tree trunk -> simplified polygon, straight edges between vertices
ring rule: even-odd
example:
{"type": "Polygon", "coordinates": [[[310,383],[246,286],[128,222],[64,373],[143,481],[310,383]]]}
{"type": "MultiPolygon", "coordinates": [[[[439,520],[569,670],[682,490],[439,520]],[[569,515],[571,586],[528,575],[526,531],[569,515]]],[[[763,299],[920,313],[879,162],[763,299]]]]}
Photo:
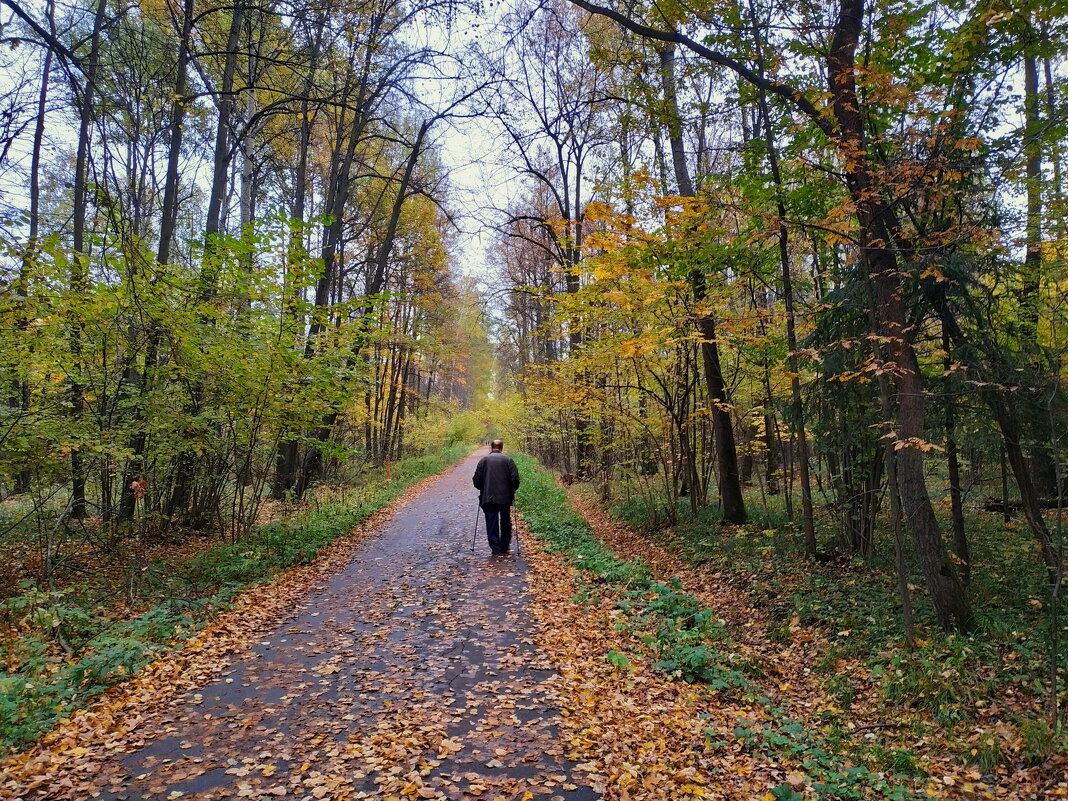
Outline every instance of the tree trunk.
{"type": "MultiPolygon", "coordinates": [[[[38,249],[40,214],[40,178],[41,154],[46,121],[47,101],[53,57],[53,50],[49,47],[45,52],[33,139],[30,172],[30,199],[28,241],[25,248],[15,289],[18,307],[16,325],[19,331],[24,332],[29,328],[28,305],[30,280],[38,249]]],[[[20,369],[15,381],[15,391],[11,399],[11,407],[24,415],[29,412],[31,395],[29,378],[24,370],[20,369]]],[[[15,472],[14,493],[25,493],[31,489],[32,472],[25,467],[15,472]]],[[[54,7],[51,1],[48,5],[48,20],[53,21],[54,7]]]]}
{"type": "MultiPolygon", "coordinates": [[[[292,230],[287,250],[283,308],[280,323],[280,336],[293,341],[305,323],[299,311],[298,288],[303,292],[308,255],[305,243],[305,211],[307,194],[309,154],[312,129],[312,112],[308,100],[313,82],[314,72],[318,65],[326,14],[321,14],[317,20],[300,110],[300,119],[297,166],[294,177],[294,194],[290,225],[292,230]]],[[[275,474],[270,497],[279,501],[294,488],[299,473],[299,449],[295,432],[283,432],[279,442],[275,463],[275,474]]]]}
{"type": "Polygon", "coordinates": [[[234,87],[240,38],[247,8],[239,4],[233,8],[226,49],[226,57],[216,102],[218,113],[214,143],[212,183],[209,195],[204,241],[205,251],[205,264],[201,274],[201,292],[203,297],[210,297],[215,292],[213,266],[210,260],[217,246],[216,240],[222,232],[223,207],[227,198],[231,165],[234,154],[232,131],[234,127],[234,87]]]}
{"type": "MultiPolygon", "coordinates": [[[[88,203],[88,166],[95,87],[94,83],[97,71],[100,39],[106,10],[106,0],[99,0],[95,13],[86,68],[87,81],[81,91],[81,101],[79,105],[79,130],[75,169],[72,229],[72,244],[74,253],[71,263],[70,289],[78,297],[87,291],[87,273],[89,254],[85,239],[88,203]]],[[[72,488],[70,515],[77,520],[85,517],[87,510],[85,494],[86,472],[81,451],[76,444],[71,452],[72,488]]],[[[81,327],[75,322],[70,329],[75,378],[70,387],[72,414],[77,428],[84,411],[83,388],[78,377],[81,369],[81,327]]]]}
{"type": "MultiPolygon", "coordinates": [[[[723,520],[730,523],[743,524],[748,520],[743,496],[732,420],[723,379],[714,319],[708,313],[698,312],[695,321],[700,337],[701,354],[712,420],[717,463],[717,473],[723,520]]],[[[689,198],[696,196],[686,161],[675,85],[674,46],[661,48],[660,57],[665,105],[667,109],[667,125],[673,166],[680,195],[689,198]]],[[[705,275],[699,268],[689,273],[689,282],[698,308],[704,306],[706,295],[705,275]]]]}
{"type": "MultiPolygon", "coordinates": [[[[1024,77],[1024,125],[1023,147],[1025,159],[1026,207],[1026,245],[1021,286],[1019,291],[1020,303],[1021,335],[1025,352],[1031,350],[1034,370],[1042,370],[1042,364],[1038,356],[1039,343],[1040,293],[1043,272],[1043,123],[1040,110],[1042,102],[1040,94],[1038,62],[1034,54],[1028,53],[1023,57],[1024,77]]],[[[1031,448],[1030,471],[1037,494],[1041,497],[1051,497],[1062,492],[1056,481],[1057,470],[1047,446],[1054,434],[1040,422],[1038,440],[1031,448]]],[[[1039,34],[1030,23],[1027,27],[1030,41],[1023,42],[1024,48],[1033,49],[1039,34]]]]}
{"type": "MultiPolygon", "coordinates": [[[[766,89],[759,86],[758,98],[765,135],[768,164],[775,190],[776,200],[778,247],[785,311],[788,355],[786,364],[791,384],[791,426],[797,442],[798,471],[801,484],[803,527],[803,535],[806,554],[811,558],[815,558],[817,547],[814,526],[814,515],[809,464],[809,450],[804,415],[804,407],[796,354],[798,348],[791,263],[789,249],[789,234],[778,153],[766,89]]],[[[754,34],[758,73],[764,75],[763,45],[758,35],[754,10],[751,1],[749,7],[754,34]]]]}
{"type": "Polygon", "coordinates": [[[765,471],[767,491],[769,495],[778,495],[780,490],[780,469],[777,436],[777,424],[773,411],[773,401],[769,365],[765,363],[764,368],[765,398],[763,415],[764,433],[764,443],[766,455],[765,471]]]}
{"type": "Polygon", "coordinates": [[[871,172],[860,102],[856,90],[855,54],[863,24],[864,0],[843,0],[831,44],[828,62],[834,114],[840,130],[839,149],[848,166],[847,181],[860,226],[861,262],[874,286],[874,310],[877,335],[886,338],[888,355],[897,377],[897,431],[893,438],[897,487],[906,524],[913,535],[925,581],[940,625],[968,630],[973,624],[972,610],[945,547],[926,485],[923,466],[924,422],[924,390],[922,374],[912,342],[913,333],[907,318],[892,233],[897,228],[892,209],[884,204],[871,172]]]}
{"type": "Polygon", "coordinates": [[[953,550],[959,562],[960,575],[965,584],[970,583],[971,571],[971,563],[970,550],[964,522],[961,481],[956,433],[956,423],[955,416],[956,398],[950,391],[952,381],[950,370],[951,366],[949,333],[943,325],[942,332],[942,348],[945,353],[944,366],[947,377],[943,396],[946,437],[946,454],[949,477],[953,538],[953,550]]]}
{"type": "MultiPolygon", "coordinates": [[[[1025,55],[1023,60],[1024,70],[1024,101],[1025,123],[1023,142],[1025,158],[1026,208],[1026,247],[1020,296],[1022,336],[1027,347],[1034,347],[1038,342],[1039,294],[1042,271],[1042,161],[1040,103],[1037,61],[1033,55],[1025,55]]],[[[1025,43],[1025,48],[1032,43],[1025,43]]]]}
{"type": "Polygon", "coordinates": [[[804,114],[835,144],[860,228],[861,261],[869,279],[874,280],[880,332],[895,344],[889,355],[901,373],[897,387],[900,399],[898,415],[899,462],[896,466],[903,513],[917,544],[925,579],[940,622],[945,626],[971,627],[972,612],[945,550],[924,481],[922,452],[924,415],[923,384],[901,295],[902,288],[891,232],[898,230],[893,206],[886,202],[873,179],[874,170],[867,148],[861,100],[857,93],[855,56],[860,40],[865,9],[863,0],[842,0],[833,30],[827,64],[834,124],[798,88],[762,77],[739,62],[689,38],[645,26],[616,11],[584,0],[571,1],[588,11],[608,17],[641,36],[663,42],[681,42],[710,62],[726,66],[751,84],[775,94],[804,114]]]}
{"type": "MultiPolygon", "coordinates": [[[[385,234],[376,251],[374,272],[367,286],[367,296],[378,296],[385,288],[388,266],[404,202],[407,197],[414,170],[422,151],[426,136],[435,120],[431,118],[422,122],[397,190],[385,234]]],[[[322,454],[320,448],[312,447],[309,451],[296,486],[296,495],[301,498],[306,488],[319,477],[322,467],[322,454]]],[[[324,443],[329,440],[338,417],[338,412],[329,412],[313,435],[316,440],[324,443]]],[[[338,186],[347,197],[348,180],[347,174],[353,158],[357,141],[354,131],[345,160],[343,180],[338,186]]],[[[332,264],[334,260],[333,249],[340,240],[341,228],[338,224],[324,247],[324,263],[332,264]]],[[[324,278],[317,287],[316,306],[325,306],[325,299],[329,297],[329,285],[323,282],[334,273],[330,268],[324,271],[324,278]]],[[[360,324],[368,323],[373,303],[365,304],[360,324]]],[[[363,345],[363,338],[358,334],[353,351],[353,360],[363,345]]],[[[322,330],[317,321],[312,327],[312,335],[309,339],[309,347],[312,347],[314,335],[322,330]]],[[[341,196],[337,216],[334,221],[340,221],[345,198],[341,196]]],[[[332,230],[336,222],[331,224],[332,230]]]]}
{"type": "Polygon", "coordinates": [[[1017,483],[1022,509],[1038,545],[1043,562],[1047,569],[1049,581],[1053,584],[1060,569],[1061,558],[1054,547],[1051,534],[1042,515],[1040,499],[1032,481],[1029,464],[1022,447],[1023,438],[1017,414],[1006,404],[1004,395],[988,377],[974,347],[968,342],[947,301],[943,284],[927,281],[921,283],[926,297],[955,346],[961,360],[968,366],[973,378],[982,382],[981,396],[991,411],[1002,437],[1003,449],[1003,462],[1006,458],[1017,483]]]}
{"type": "MultiPolygon", "coordinates": [[[[161,212],[160,233],[156,261],[161,266],[169,264],[177,225],[179,205],[179,171],[188,89],[188,65],[193,16],[193,0],[183,0],[183,13],[169,131],[169,147],[161,212]]],[[[139,407],[135,421],[139,429],[130,442],[132,455],[123,474],[119,506],[118,522],[127,522],[133,519],[137,498],[133,483],[140,475],[148,435],[141,424],[143,413],[139,407]]],[[[160,333],[154,330],[149,335],[149,344],[146,350],[144,374],[139,378],[132,376],[140,386],[142,399],[150,387],[151,375],[157,356],[160,333]]]]}
{"type": "MultiPolygon", "coordinates": [[[[246,10],[241,4],[233,8],[226,49],[226,57],[216,102],[218,113],[214,145],[212,185],[209,194],[204,241],[204,247],[198,291],[198,302],[202,305],[207,303],[216,295],[220,257],[219,239],[222,235],[223,208],[228,194],[230,168],[234,153],[231,141],[234,124],[233,87],[237,64],[238,48],[246,10]]],[[[196,451],[189,442],[176,459],[173,488],[165,512],[171,515],[187,512],[199,459],[196,451]]],[[[196,376],[190,388],[190,398],[185,411],[188,416],[196,416],[203,406],[204,386],[202,378],[196,376]]],[[[210,318],[202,318],[201,323],[210,324],[210,318]]]]}
{"type": "MultiPolygon", "coordinates": [[[[363,104],[366,99],[367,76],[365,72],[358,91],[354,114],[343,151],[334,149],[329,176],[329,193],[326,199],[327,221],[324,227],[321,253],[323,272],[316,285],[313,314],[305,349],[305,358],[313,358],[317,347],[317,338],[326,328],[329,322],[329,311],[336,278],[337,264],[344,224],[344,213],[348,198],[352,166],[367,116],[363,104]]],[[[323,465],[321,448],[314,446],[308,449],[293,487],[294,496],[300,499],[318,477],[323,465]]],[[[338,416],[336,410],[326,414],[311,434],[313,439],[324,444],[329,440],[338,416]]],[[[345,119],[343,110],[338,123],[337,140],[339,146],[345,119]]]]}

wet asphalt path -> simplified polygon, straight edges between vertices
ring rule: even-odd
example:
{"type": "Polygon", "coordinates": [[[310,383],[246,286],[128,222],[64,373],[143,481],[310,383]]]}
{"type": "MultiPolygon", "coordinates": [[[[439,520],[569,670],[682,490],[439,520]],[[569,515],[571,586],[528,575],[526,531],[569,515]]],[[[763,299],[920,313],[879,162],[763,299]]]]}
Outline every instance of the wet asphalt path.
{"type": "Polygon", "coordinates": [[[556,712],[547,682],[554,673],[536,648],[523,558],[513,555],[491,558],[481,519],[474,554],[471,545],[477,495],[469,480],[481,450],[417,496],[362,545],[347,568],[311,588],[288,620],[237,659],[216,681],[178,700],[140,750],[120,756],[101,776],[100,799],[172,798],[485,799],[592,799],[598,797],[574,778],[555,729],[556,712]]]}

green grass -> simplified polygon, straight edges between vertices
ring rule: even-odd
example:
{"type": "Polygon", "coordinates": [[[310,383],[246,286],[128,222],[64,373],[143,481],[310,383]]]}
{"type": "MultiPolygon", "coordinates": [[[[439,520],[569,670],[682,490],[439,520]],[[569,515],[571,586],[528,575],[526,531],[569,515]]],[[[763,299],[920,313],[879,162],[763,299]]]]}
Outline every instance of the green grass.
{"type": "Polygon", "coordinates": [[[80,592],[77,586],[49,593],[32,582],[22,582],[20,594],[0,603],[0,621],[21,634],[0,643],[9,671],[0,676],[0,754],[23,747],[107,688],[123,682],[156,657],[191,636],[231,602],[241,590],[272,579],[287,568],[312,561],[322,550],[423,478],[439,473],[468,452],[470,446],[458,444],[426,456],[393,463],[389,482],[378,472],[363,473],[359,484],[325,502],[312,502],[289,518],[258,527],[239,542],[218,546],[180,564],[150,564],[138,592],[161,599],[140,616],[117,622],[109,619],[107,607],[99,603],[98,592],[80,592]],[[60,637],[73,653],[68,657],[57,647],[60,637]]]}
{"type": "MultiPolygon", "coordinates": [[[[764,709],[760,720],[744,721],[728,736],[747,750],[778,760],[787,758],[802,765],[820,799],[863,799],[875,797],[895,801],[918,798],[908,786],[917,769],[910,753],[880,753],[876,766],[851,765],[825,735],[810,731],[774,706],[760,688],[760,665],[737,665],[729,633],[711,610],[683,590],[677,579],[658,581],[643,561],[621,559],[593,534],[587,522],[569,506],[567,495],[533,459],[521,454],[515,457],[523,478],[516,503],[532,534],[542,540],[549,552],[559,554],[580,571],[579,600],[612,598],[623,614],[615,627],[634,637],[655,655],[654,668],[675,679],[700,683],[727,696],[737,697],[764,709]]],[[[624,670],[630,665],[627,655],[613,649],[604,656],[608,662],[624,670]]],[[[801,798],[787,784],[770,789],[775,798],[801,798]]],[[[709,748],[724,747],[724,732],[707,731],[709,748]]]]}

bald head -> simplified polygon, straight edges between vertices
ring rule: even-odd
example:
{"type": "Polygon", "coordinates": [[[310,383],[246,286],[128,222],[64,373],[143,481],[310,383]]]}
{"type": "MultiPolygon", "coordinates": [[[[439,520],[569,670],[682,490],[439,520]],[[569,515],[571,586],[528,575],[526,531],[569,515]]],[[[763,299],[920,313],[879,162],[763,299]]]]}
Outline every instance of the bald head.
{"type": "Polygon", "coordinates": [[[491,442],[491,450],[498,452],[503,451],[503,440],[499,439],[496,439],[491,442]]]}

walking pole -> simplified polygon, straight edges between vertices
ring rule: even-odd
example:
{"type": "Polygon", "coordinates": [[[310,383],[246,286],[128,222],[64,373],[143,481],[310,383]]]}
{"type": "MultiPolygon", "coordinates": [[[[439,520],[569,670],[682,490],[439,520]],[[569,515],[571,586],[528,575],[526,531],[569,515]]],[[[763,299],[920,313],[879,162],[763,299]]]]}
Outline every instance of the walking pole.
{"type": "Polygon", "coordinates": [[[471,552],[474,553],[475,551],[475,544],[477,536],[478,523],[480,514],[480,507],[476,506],[476,510],[475,525],[472,538],[471,548],[471,552]]]}
{"type": "Polygon", "coordinates": [[[521,551],[519,529],[517,525],[513,530],[516,546],[516,555],[521,557],[521,551]]]}

